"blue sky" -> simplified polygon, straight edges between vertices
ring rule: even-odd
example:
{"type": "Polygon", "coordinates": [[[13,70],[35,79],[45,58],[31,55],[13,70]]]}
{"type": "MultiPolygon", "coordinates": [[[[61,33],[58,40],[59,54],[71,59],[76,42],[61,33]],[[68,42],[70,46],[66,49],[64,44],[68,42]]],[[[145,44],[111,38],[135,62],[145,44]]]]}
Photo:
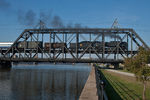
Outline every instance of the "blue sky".
{"type": "Polygon", "coordinates": [[[32,10],[36,15],[37,20],[40,13],[41,12],[49,13],[51,14],[51,18],[56,15],[61,17],[62,20],[65,25],[68,23],[79,23],[83,26],[93,27],[100,28],[110,28],[115,18],[117,18],[119,22],[121,28],[131,28],[135,29],[137,33],[141,36],[144,41],[150,46],[150,38],[149,40],[150,34],[150,0],[0,0],[0,34],[1,34],[0,38],[0,42],[5,41],[14,41],[21,33],[25,28],[29,28],[31,27],[21,24],[18,20],[18,11],[21,11],[26,12],[30,10],[32,10]]]}

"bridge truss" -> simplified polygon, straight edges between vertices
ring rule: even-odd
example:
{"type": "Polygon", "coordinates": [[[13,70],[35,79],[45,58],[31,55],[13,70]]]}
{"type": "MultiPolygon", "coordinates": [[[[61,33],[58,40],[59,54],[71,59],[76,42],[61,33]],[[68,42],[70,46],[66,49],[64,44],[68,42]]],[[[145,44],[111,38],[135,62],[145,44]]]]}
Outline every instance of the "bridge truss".
{"type": "Polygon", "coordinates": [[[61,29],[25,29],[21,34],[15,41],[11,46],[9,49],[5,50],[5,52],[1,52],[2,54],[1,60],[6,60],[16,62],[16,61],[41,62],[62,62],[67,63],[65,62],[76,63],[90,63],[94,62],[105,63],[122,63],[124,58],[134,56],[138,51],[138,47],[142,46],[147,49],[150,49],[147,45],[139,36],[133,29],[127,28],[119,28],[115,29],[109,28],[77,28],[79,29],[71,28],[65,28],[61,29]],[[112,41],[116,43],[114,47],[110,49],[106,47],[107,43],[112,42],[112,41]],[[123,49],[120,45],[123,41],[127,43],[127,49],[123,49]],[[28,42],[34,42],[33,46],[37,44],[37,46],[29,48],[25,45],[28,45],[28,42]],[[53,43],[62,43],[62,45],[57,48],[53,48],[55,47],[51,45],[53,43]],[[97,48],[92,45],[95,43],[99,43],[101,44],[101,48],[97,48]],[[45,43],[50,43],[49,48],[45,49],[45,43]],[[71,43],[75,44],[74,50],[70,48],[71,43]],[[23,48],[19,48],[18,46],[22,41],[23,48]],[[82,42],[84,43],[82,44],[84,48],[79,47],[82,42]],[[42,44],[40,47],[38,44],[40,41],[42,44]]]}

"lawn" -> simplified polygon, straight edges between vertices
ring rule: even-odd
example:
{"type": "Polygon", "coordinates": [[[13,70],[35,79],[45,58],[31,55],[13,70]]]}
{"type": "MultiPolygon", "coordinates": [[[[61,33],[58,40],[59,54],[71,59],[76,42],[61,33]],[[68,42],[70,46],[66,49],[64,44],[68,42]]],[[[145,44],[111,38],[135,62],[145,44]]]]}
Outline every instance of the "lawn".
{"type": "MultiPolygon", "coordinates": [[[[136,80],[136,78],[123,75],[122,75],[112,72],[107,71],[103,69],[102,71],[101,69],[102,79],[105,80],[106,85],[105,86],[105,90],[108,96],[109,100],[140,100],[142,99],[142,95],[143,87],[142,83],[136,80]]],[[[147,100],[150,100],[150,85],[148,82],[147,86],[146,95],[147,100]]]]}

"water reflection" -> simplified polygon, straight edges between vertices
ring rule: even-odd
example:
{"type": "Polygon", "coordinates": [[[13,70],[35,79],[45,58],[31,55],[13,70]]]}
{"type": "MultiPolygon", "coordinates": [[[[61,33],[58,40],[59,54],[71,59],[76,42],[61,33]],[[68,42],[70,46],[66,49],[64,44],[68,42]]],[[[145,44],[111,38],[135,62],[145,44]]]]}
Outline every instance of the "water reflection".
{"type": "MultiPolygon", "coordinates": [[[[30,65],[22,65],[18,66],[13,66],[12,70],[11,71],[11,82],[7,82],[12,84],[7,84],[11,86],[11,93],[8,94],[12,97],[11,98],[10,100],[78,100],[85,83],[88,77],[90,70],[91,70],[89,66],[85,65],[40,65],[34,66],[30,65]]],[[[8,89],[9,90],[10,92],[10,89],[8,89]]]]}
{"type": "Polygon", "coordinates": [[[0,100],[11,100],[10,96],[11,94],[11,88],[10,75],[10,70],[0,70],[0,100]]]}

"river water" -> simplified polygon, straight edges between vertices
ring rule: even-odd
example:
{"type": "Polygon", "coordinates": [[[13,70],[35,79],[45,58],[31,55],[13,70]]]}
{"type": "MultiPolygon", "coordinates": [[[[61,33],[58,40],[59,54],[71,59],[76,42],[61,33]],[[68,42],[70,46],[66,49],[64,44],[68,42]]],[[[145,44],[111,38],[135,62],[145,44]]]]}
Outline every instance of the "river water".
{"type": "Polygon", "coordinates": [[[84,86],[88,77],[90,70],[91,72],[91,67],[85,64],[77,64],[73,65],[69,64],[59,64],[53,65],[47,64],[31,65],[19,64],[21,65],[16,65],[12,67],[10,71],[6,70],[5,71],[3,70],[0,71],[0,100],[78,100],[84,86]]]}

